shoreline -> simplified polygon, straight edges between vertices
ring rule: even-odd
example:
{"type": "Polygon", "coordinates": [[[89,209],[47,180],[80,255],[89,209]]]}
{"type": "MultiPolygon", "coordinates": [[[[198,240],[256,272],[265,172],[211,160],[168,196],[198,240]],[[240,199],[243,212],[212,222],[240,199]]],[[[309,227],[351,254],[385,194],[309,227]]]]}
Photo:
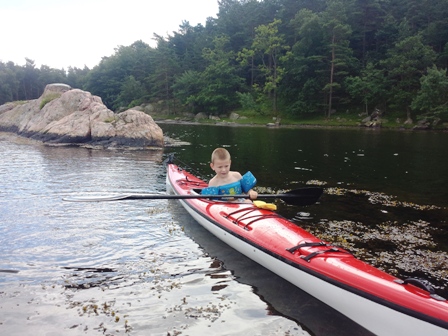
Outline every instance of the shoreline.
{"type": "MultiPolygon", "coordinates": [[[[284,124],[275,125],[273,124],[245,123],[239,123],[226,121],[210,122],[203,122],[187,120],[167,119],[154,119],[155,124],[182,125],[226,127],[260,127],[272,129],[323,129],[346,130],[362,130],[375,132],[384,130],[385,131],[416,132],[420,132],[443,133],[448,132],[448,128],[432,129],[417,129],[401,127],[388,127],[384,126],[378,127],[354,126],[350,125],[336,125],[284,124]]],[[[41,141],[23,136],[13,132],[0,131],[0,140],[12,141],[18,143],[34,145],[55,146],[73,146],[73,144],[64,144],[60,145],[54,144],[47,144],[41,141]]],[[[130,147],[133,149],[142,149],[161,150],[165,147],[176,147],[181,145],[185,145],[185,143],[164,136],[165,142],[165,146],[160,148],[144,148],[130,147]]],[[[76,147],[81,147],[93,149],[99,149],[92,146],[81,145],[76,147]]],[[[122,147],[114,147],[112,148],[101,148],[104,149],[118,149],[122,147]]]]}
{"type": "Polygon", "coordinates": [[[402,126],[392,127],[383,126],[377,127],[370,127],[359,125],[360,126],[350,125],[329,125],[307,124],[281,124],[277,125],[273,124],[243,123],[239,123],[226,121],[220,121],[212,123],[208,122],[204,122],[172,119],[154,119],[155,124],[189,125],[221,126],[238,127],[260,127],[276,129],[298,129],[302,128],[307,129],[312,128],[325,129],[358,129],[375,131],[386,130],[414,132],[448,132],[448,128],[432,129],[434,128],[422,129],[406,128],[402,126]]]}

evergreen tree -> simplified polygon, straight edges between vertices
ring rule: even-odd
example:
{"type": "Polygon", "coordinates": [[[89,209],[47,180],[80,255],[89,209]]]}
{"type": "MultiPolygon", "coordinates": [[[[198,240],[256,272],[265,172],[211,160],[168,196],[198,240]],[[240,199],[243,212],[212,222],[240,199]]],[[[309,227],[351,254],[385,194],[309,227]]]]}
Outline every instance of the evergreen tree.
{"type": "Polygon", "coordinates": [[[23,70],[23,76],[21,81],[21,85],[20,87],[22,95],[25,100],[35,99],[39,97],[43,92],[43,88],[39,84],[38,75],[39,77],[39,72],[35,65],[35,61],[26,57],[26,62],[25,66],[23,70]]]}
{"type": "Polygon", "coordinates": [[[154,66],[151,61],[153,50],[150,46],[140,40],[127,47],[121,46],[117,48],[115,54],[109,57],[104,57],[101,61],[99,65],[94,67],[89,73],[86,80],[85,89],[101,97],[105,105],[112,109],[117,110],[125,106],[119,105],[121,101],[118,97],[122,89],[122,84],[131,76],[145,88],[145,92],[150,92],[150,81],[146,78],[153,72],[154,66]]]}
{"type": "Polygon", "coordinates": [[[329,54],[328,62],[329,66],[329,79],[323,90],[329,95],[327,99],[328,105],[326,116],[330,119],[333,110],[335,94],[340,88],[344,78],[348,73],[348,69],[353,65],[354,61],[349,43],[349,37],[352,32],[351,28],[347,23],[347,17],[345,12],[347,7],[343,1],[339,0],[330,0],[327,9],[322,15],[323,24],[326,42],[328,46],[329,54]]]}
{"type": "Polygon", "coordinates": [[[385,102],[386,98],[386,79],[384,75],[384,71],[381,69],[376,69],[372,63],[368,63],[365,69],[362,70],[360,76],[353,76],[347,77],[345,81],[347,89],[351,96],[358,101],[362,101],[365,107],[365,112],[368,116],[373,107],[385,102]]]}
{"type": "Polygon", "coordinates": [[[427,73],[420,78],[421,87],[416,97],[412,100],[411,109],[422,111],[425,118],[448,120],[448,84],[447,69],[438,69],[434,66],[428,69],[427,73]]]}
{"type": "Polygon", "coordinates": [[[50,68],[49,66],[43,65],[42,65],[39,70],[38,75],[38,83],[39,81],[41,88],[45,88],[46,85],[52,83],[62,83],[66,84],[67,82],[67,77],[65,72],[62,68],[61,70],[57,69],[50,68]]]}
{"type": "Polygon", "coordinates": [[[348,13],[348,22],[350,25],[353,32],[350,38],[351,43],[350,44],[354,52],[354,56],[359,60],[361,65],[365,67],[369,60],[369,56],[376,53],[378,49],[378,42],[376,32],[384,26],[385,12],[381,5],[381,0],[371,0],[367,1],[363,0],[356,0],[351,7],[347,9],[348,13]]]}
{"type": "Polygon", "coordinates": [[[150,96],[156,99],[160,99],[164,101],[167,112],[170,113],[172,106],[171,102],[172,102],[174,98],[172,86],[174,85],[176,76],[180,75],[180,71],[181,67],[174,49],[170,47],[169,42],[163,37],[155,34],[153,39],[157,41],[157,47],[154,52],[152,61],[156,66],[153,73],[149,77],[151,83],[152,91],[150,92],[150,96]]]}
{"type": "MultiPolygon", "coordinates": [[[[152,48],[139,40],[128,46],[119,46],[113,55],[105,58],[92,69],[53,69],[45,65],[37,68],[33,60],[27,59],[24,66],[0,62],[0,103],[12,100],[38,99],[49,82],[61,82],[90,91],[101,98],[109,108],[118,109],[138,102],[163,101],[167,112],[177,111],[176,102],[186,103],[194,111],[202,110],[215,113],[235,108],[234,102],[240,99],[246,107],[250,106],[258,111],[274,111],[275,115],[279,108],[294,115],[322,114],[328,118],[335,109],[357,109],[361,103],[367,111],[379,106],[390,112],[405,111],[411,117],[411,107],[418,113],[435,109],[424,103],[421,80],[434,65],[440,72],[448,67],[448,0],[218,0],[219,12],[216,18],[208,18],[205,26],[199,24],[193,27],[187,20],[181,23],[178,30],[165,38],[156,35],[157,48],[152,48]],[[229,37],[222,53],[214,41],[223,36],[229,37]],[[245,66],[235,64],[234,55],[243,50],[245,66]],[[241,87],[240,77],[245,79],[246,88],[241,87]],[[129,96],[131,86],[136,89],[133,96],[129,96]],[[413,100],[418,94],[421,98],[413,100]]],[[[431,69],[431,78],[436,77],[431,69]]],[[[443,88],[443,81],[438,82],[443,88]]]]}
{"type": "Polygon", "coordinates": [[[229,38],[225,36],[221,36],[214,39],[214,48],[205,48],[203,51],[203,57],[207,66],[203,72],[194,72],[188,71],[177,80],[174,86],[176,95],[179,98],[194,111],[210,111],[216,114],[225,112],[232,107],[236,107],[236,92],[241,89],[244,80],[238,76],[237,71],[236,64],[233,64],[234,54],[229,48],[229,38]]]}
{"type": "Polygon", "coordinates": [[[397,109],[405,109],[407,119],[411,120],[411,102],[416,95],[420,88],[420,79],[428,67],[431,67],[436,58],[435,52],[429,47],[423,44],[421,35],[409,37],[396,44],[394,48],[388,52],[388,58],[382,62],[387,71],[387,77],[391,85],[390,89],[391,105],[397,109]]]}
{"type": "Polygon", "coordinates": [[[237,106],[236,92],[240,91],[243,85],[243,79],[237,75],[238,70],[236,64],[232,61],[235,59],[234,52],[230,50],[229,38],[226,36],[222,36],[214,38],[214,49],[205,48],[203,52],[203,57],[207,65],[206,69],[201,74],[201,79],[204,84],[197,98],[198,103],[216,113],[221,113],[237,106]]]}
{"type": "Polygon", "coordinates": [[[293,114],[310,113],[317,113],[324,103],[323,88],[327,81],[325,60],[327,56],[327,51],[324,41],[324,28],[318,14],[306,9],[302,9],[296,14],[294,19],[290,21],[289,28],[295,32],[295,42],[292,48],[292,55],[287,64],[287,71],[285,75],[285,80],[281,86],[282,96],[286,99],[285,104],[289,105],[289,109],[293,114]]]}
{"type": "Polygon", "coordinates": [[[201,90],[203,84],[200,78],[200,73],[196,71],[186,70],[181,76],[177,77],[173,86],[173,92],[176,99],[177,99],[192,112],[197,111],[202,111],[202,107],[197,102],[197,97],[201,90]]]}
{"type": "Polygon", "coordinates": [[[0,62],[0,105],[5,104],[3,103],[19,100],[19,92],[20,80],[18,77],[18,73],[15,66],[11,61],[6,64],[0,62]]]}
{"type": "Polygon", "coordinates": [[[85,85],[87,76],[90,70],[87,66],[83,66],[85,67],[82,69],[75,67],[69,67],[67,73],[66,78],[67,76],[67,83],[73,88],[83,89],[85,85]]]}
{"type": "Polygon", "coordinates": [[[129,75],[124,81],[121,87],[121,90],[119,95],[114,103],[115,106],[119,106],[125,108],[129,108],[140,105],[142,102],[142,97],[144,97],[146,92],[143,86],[140,82],[135,79],[133,75],[129,75]]]}
{"type": "Polygon", "coordinates": [[[211,47],[212,37],[207,36],[207,32],[204,26],[200,24],[194,27],[187,21],[183,21],[178,32],[174,32],[173,36],[168,38],[171,49],[172,47],[181,67],[181,73],[188,70],[199,71],[204,70],[204,63],[202,57],[202,50],[207,47],[211,47]]]}
{"type": "Polygon", "coordinates": [[[278,25],[282,22],[279,20],[275,20],[267,25],[261,25],[255,29],[256,33],[255,37],[252,43],[251,49],[243,49],[239,55],[243,65],[247,65],[250,60],[255,57],[261,60],[261,62],[258,67],[262,75],[262,79],[261,86],[264,93],[266,93],[272,102],[272,108],[274,116],[278,117],[277,104],[277,92],[278,86],[284,75],[285,69],[281,64],[286,61],[290,54],[285,52],[290,48],[285,43],[283,38],[278,31],[278,25]]]}

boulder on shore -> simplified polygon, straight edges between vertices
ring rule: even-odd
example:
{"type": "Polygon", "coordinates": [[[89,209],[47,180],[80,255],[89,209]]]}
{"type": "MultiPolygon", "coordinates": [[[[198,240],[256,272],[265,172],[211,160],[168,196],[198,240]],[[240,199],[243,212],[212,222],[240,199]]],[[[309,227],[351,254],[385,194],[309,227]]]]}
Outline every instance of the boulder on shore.
{"type": "Polygon", "coordinates": [[[90,93],[79,89],[72,89],[66,84],[49,84],[40,98],[23,103],[10,103],[0,106],[0,131],[13,132],[25,137],[36,139],[48,144],[59,144],[106,148],[113,147],[136,147],[143,148],[164,146],[163,132],[150,116],[143,112],[131,109],[117,114],[107,108],[102,102],[101,98],[90,93]]]}

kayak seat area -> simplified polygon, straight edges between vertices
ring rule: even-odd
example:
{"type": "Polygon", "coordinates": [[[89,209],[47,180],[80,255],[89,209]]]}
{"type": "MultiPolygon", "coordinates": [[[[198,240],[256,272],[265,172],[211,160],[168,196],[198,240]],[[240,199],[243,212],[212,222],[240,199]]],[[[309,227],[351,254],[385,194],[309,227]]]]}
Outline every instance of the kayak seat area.
{"type": "Polygon", "coordinates": [[[308,247],[323,246],[329,246],[328,244],[322,241],[318,242],[306,242],[302,243],[290,248],[286,249],[288,251],[292,253],[304,247],[308,247]]]}
{"type": "Polygon", "coordinates": [[[274,212],[270,213],[264,213],[260,212],[258,207],[254,206],[255,207],[247,207],[239,209],[230,213],[222,213],[223,217],[228,219],[232,221],[233,223],[239,225],[243,225],[244,230],[250,230],[250,225],[260,220],[271,218],[277,218],[282,217],[274,212]],[[242,223],[243,219],[245,221],[249,219],[252,219],[248,222],[242,223]]]}
{"type": "Polygon", "coordinates": [[[312,258],[328,253],[344,253],[351,256],[353,255],[347,251],[343,250],[340,249],[336,247],[332,247],[332,248],[324,250],[321,250],[313,252],[306,256],[301,256],[301,258],[308,262],[310,262],[312,258]]]}
{"type": "Polygon", "coordinates": [[[305,247],[330,247],[326,249],[321,249],[310,253],[306,255],[300,255],[300,259],[301,258],[306,261],[309,262],[315,257],[326,254],[327,253],[345,253],[351,256],[353,255],[349,252],[334,246],[328,244],[322,241],[318,242],[304,242],[297,245],[293,247],[286,249],[289,252],[293,254],[297,251],[305,247]]]}
{"type": "Polygon", "coordinates": [[[200,180],[191,180],[187,178],[189,177],[185,177],[185,179],[183,179],[176,181],[177,184],[182,186],[185,190],[185,187],[193,189],[193,188],[197,188],[199,187],[201,188],[195,190],[199,190],[199,194],[201,189],[207,186],[208,185],[204,182],[200,180]]]}

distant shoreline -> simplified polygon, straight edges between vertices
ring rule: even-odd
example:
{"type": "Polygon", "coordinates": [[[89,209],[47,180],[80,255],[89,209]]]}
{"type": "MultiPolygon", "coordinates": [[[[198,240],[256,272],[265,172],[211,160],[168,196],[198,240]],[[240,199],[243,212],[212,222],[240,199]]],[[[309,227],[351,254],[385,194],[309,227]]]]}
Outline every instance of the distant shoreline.
{"type": "Polygon", "coordinates": [[[188,125],[222,126],[239,127],[260,127],[276,129],[296,129],[305,128],[309,129],[314,128],[325,129],[359,129],[375,131],[386,130],[402,131],[413,132],[447,132],[448,130],[447,128],[439,129],[420,129],[406,128],[401,126],[393,127],[389,127],[385,126],[377,127],[353,126],[349,125],[334,125],[300,124],[287,124],[273,125],[253,123],[240,123],[224,121],[219,121],[212,123],[208,122],[190,121],[186,120],[170,119],[153,119],[158,124],[188,125]]]}

